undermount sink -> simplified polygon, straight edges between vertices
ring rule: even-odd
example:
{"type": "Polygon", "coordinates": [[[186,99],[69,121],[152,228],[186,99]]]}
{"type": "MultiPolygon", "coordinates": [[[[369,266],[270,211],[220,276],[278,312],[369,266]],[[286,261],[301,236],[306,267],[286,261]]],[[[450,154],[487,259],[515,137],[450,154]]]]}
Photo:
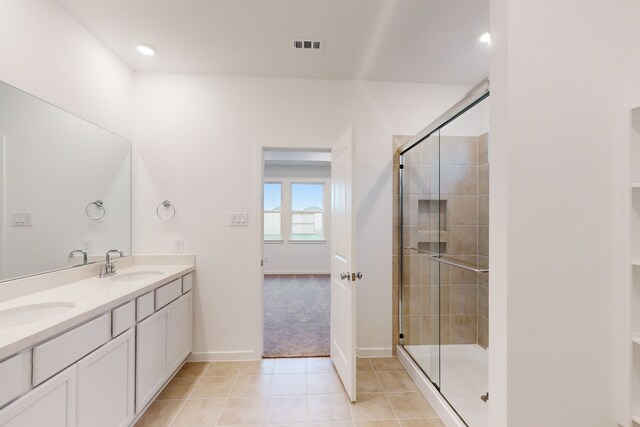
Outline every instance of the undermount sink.
{"type": "Polygon", "coordinates": [[[0,311],[0,328],[18,326],[39,321],[61,314],[74,308],[75,304],[72,302],[47,302],[43,303],[32,304],[1,310],[0,311]]]}
{"type": "Polygon", "coordinates": [[[165,274],[160,271],[141,271],[137,272],[133,272],[121,274],[117,274],[108,280],[115,281],[134,281],[143,280],[151,278],[165,274]]]}

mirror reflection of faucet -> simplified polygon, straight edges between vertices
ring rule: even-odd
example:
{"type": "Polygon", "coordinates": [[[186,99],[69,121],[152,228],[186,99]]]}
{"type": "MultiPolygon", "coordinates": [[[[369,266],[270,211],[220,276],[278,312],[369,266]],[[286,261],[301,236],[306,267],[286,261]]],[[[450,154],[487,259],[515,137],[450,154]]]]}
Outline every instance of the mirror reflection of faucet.
{"type": "Polygon", "coordinates": [[[76,253],[81,253],[83,256],[83,264],[81,265],[87,265],[88,263],[88,256],[86,251],[85,250],[75,249],[77,250],[72,250],[69,255],[69,259],[73,258],[74,257],[76,253]]]}
{"type": "Polygon", "coordinates": [[[119,254],[120,257],[124,257],[123,251],[118,250],[109,250],[106,254],[106,261],[105,265],[101,269],[99,278],[103,278],[108,277],[116,274],[115,266],[111,260],[111,253],[119,254]]]}

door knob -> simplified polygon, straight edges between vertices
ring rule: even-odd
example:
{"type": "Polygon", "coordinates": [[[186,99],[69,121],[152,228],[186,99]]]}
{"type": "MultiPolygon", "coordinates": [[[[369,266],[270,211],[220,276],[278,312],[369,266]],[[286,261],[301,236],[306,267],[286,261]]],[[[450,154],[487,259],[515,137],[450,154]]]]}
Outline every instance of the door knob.
{"type": "Polygon", "coordinates": [[[349,280],[350,276],[350,273],[348,272],[344,273],[341,273],[340,276],[341,280],[345,280],[345,279],[349,280]]]}
{"type": "Polygon", "coordinates": [[[357,272],[355,276],[356,278],[360,280],[360,278],[361,280],[363,276],[361,272],[357,272]]]}

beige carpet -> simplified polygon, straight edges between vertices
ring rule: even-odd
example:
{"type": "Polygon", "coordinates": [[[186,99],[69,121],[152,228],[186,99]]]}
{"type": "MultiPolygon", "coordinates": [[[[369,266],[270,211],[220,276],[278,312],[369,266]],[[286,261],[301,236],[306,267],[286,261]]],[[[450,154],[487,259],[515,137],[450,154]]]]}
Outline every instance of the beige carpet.
{"type": "Polygon", "coordinates": [[[325,356],[329,355],[330,289],[330,275],[265,275],[264,282],[264,357],[271,357],[325,356]]]}

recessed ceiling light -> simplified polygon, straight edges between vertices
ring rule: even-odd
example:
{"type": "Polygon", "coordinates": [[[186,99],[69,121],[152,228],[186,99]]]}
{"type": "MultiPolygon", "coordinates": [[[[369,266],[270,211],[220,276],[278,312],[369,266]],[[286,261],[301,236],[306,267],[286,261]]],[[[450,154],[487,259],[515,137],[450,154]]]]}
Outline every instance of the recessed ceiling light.
{"type": "Polygon", "coordinates": [[[491,36],[489,32],[486,32],[479,37],[479,42],[489,45],[491,44],[491,36]]]}
{"type": "Polygon", "coordinates": [[[156,53],[156,49],[149,45],[145,44],[139,44],[136,46],[136,50],[141,54],[147,56],[154,56],[156,53]]]}

